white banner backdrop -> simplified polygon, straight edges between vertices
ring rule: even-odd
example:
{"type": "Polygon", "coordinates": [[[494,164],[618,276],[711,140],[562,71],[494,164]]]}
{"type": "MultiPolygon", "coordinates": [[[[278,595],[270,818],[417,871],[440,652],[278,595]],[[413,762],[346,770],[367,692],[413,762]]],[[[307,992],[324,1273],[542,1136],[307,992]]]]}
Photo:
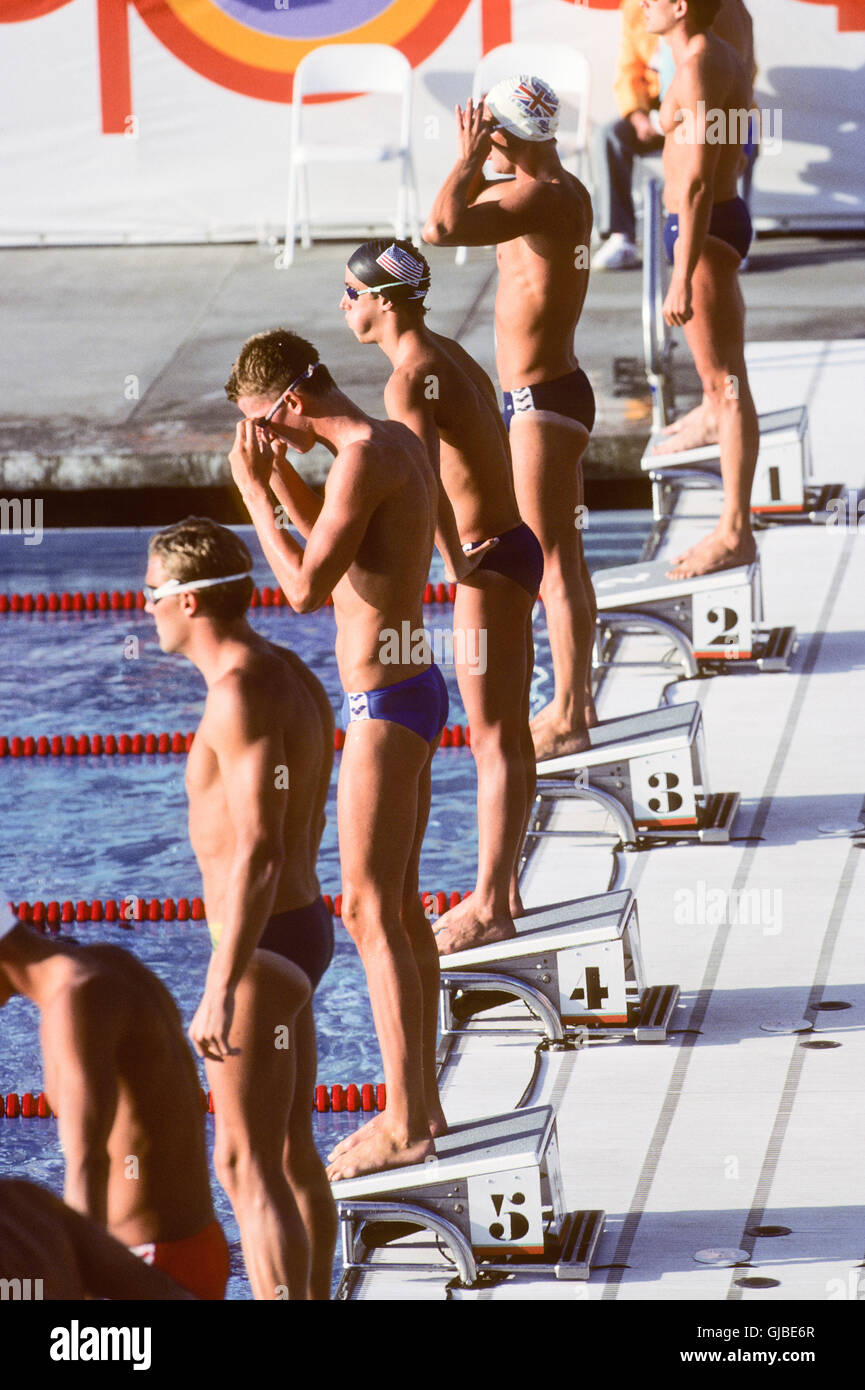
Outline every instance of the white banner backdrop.
{"type": "MultiPolygon", "coordinates": [[[[592,62],[592,121],[603,122],[615,115],[611,86],[619,34],[619,16],[609,0],[578,4],[562,0],[136,0],[126,8],[126,0],[0,0],[0,178],[0,243],[249,239],[282,232],[288,169],[290,70],[305,48],[322,37],[402,43],[415,65],[414,148],[422,213],[455,158],[454,102],[464,102],[481,49],[507,38],[580,47],[592,62]]],[[[865,0],[753,0],[758,70],[756,98],[775,143],[757,162],[753,207],[759,226],[865,226],[865,0]]],[[[314,171],[311,204],[316,222],[363,226],[395,206],[395,165],[314,171]]],[[[335,143],[395,135],[395,117],[384,98],[357,97],[318,105],[313,114],[321,138],[335,143]]]]}

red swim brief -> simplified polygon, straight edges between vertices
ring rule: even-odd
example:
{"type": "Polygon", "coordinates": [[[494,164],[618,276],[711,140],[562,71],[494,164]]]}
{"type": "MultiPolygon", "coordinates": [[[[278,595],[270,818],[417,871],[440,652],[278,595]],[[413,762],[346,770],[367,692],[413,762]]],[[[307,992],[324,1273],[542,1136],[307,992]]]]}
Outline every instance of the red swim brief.
{"type": "Polygon", "coordinates": [[[149,1265],[159,1268],[183,1288],[204,1300],[220,1300],[224,1298],[229,1271],[229,1250],[221,1227],[215,1219],[196,1235],[177,1241],[144,1243],[129,1248],[149,1265]]]}

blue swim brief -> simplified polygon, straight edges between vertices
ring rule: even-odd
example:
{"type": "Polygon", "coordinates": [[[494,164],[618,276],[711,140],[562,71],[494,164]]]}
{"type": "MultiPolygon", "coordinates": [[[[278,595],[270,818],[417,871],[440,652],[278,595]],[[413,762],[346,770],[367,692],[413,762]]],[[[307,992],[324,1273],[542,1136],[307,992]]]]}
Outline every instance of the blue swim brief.
{"type": "Polygon", "coordinates": [[[487,552],[477,569],[497,572],[519,584],[533,597],[537,597],[543,575],[544,563],[542,549],[534,533],[524,522],[501,535],[497,545],[487,552]]]}
{"type": "MultiPolygon", "coordinates": [[[[751,220],[747,205],[741,197],[736,197],[712,206],[708,233],[730,245],[743,260],[747,254],[753,233],[751,220]]],[[[667,214],[664,228],[664,245],[668,264],[674,264],[674,246],[679,234],[679,214],[667,214]]]]}
{"type": "Polygon", "coordinates": [[[590,433],[595,419],[595,399],[590,382],[580,367],[564,376],[553,380],[515,388],[511,391],[503,393],[503,419],[509,431],[513,415],[541,411],[555,413],[583,424],[590,433]]]}
{"type": "Polygon", "coordinates": [[[417,734],[428,743],[435,742],[447,721],[449,706],[449,699],[444,679],[436,665],[432,664],[418,674],[400,682],[365,692],[346,692],[343,707],[343,717],[348,723],[369,719],[385,720],[399,724],[417,734]]]}

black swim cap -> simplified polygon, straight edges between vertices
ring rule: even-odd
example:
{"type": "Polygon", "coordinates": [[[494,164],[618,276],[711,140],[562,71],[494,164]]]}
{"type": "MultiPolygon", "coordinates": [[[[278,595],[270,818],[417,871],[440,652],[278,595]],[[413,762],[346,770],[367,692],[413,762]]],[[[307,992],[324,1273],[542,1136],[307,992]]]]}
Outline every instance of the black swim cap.
{"type": "Polygon", "coordinates": [[[382,292],[384,297],[397,303],[423,300],[430,286],[430,271],[426,260],[417,248],[408,240],[389,241],[385,239],[367,241],[355,251],[348,262],[348,268],[368,288],[387,285],[388,289],[382,292]]]}

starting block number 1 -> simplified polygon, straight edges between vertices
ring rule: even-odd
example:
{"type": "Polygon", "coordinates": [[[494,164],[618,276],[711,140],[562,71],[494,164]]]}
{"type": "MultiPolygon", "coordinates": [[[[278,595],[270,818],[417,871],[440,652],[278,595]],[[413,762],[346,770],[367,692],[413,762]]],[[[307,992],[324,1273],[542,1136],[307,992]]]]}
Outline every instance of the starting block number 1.
{"type": "Polygon", "coordinates": [[[751,586],[743,585],[712,592],[706,591],[694,593],[692,597],[692,645],[696,657],[741,659],[750,657],[752,650],[751,614],[752,606],[751,586]]]}
{"type": "Polygon", "coordinates": [[[476,1252],[488,1255],[507,1249],[521,1250],[526,1253],[541,1254],[544,1248],[539,1168],[529,1168],[467,1178],[471,1245],[476,1252]]]}

